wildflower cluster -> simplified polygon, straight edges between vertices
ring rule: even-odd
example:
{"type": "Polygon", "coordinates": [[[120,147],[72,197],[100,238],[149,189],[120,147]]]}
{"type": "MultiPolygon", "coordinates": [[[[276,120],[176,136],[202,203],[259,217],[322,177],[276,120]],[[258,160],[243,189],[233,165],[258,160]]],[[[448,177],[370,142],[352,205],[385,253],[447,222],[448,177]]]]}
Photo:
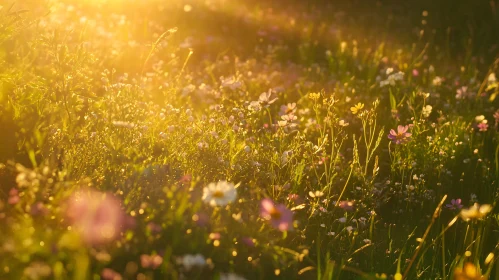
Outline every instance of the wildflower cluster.
{"type": "Polygon", "coordinates": [[[295,0],[284,6],[278,1],[212,0],[208,1],[28,0],[0,7],[0,125],[3,130],[0,145],[0,279],[320,279],[356,279],[360,277],[383,279],[492,279],[495,268],[499,223],[497,212],[499,172],[499,148],[498,63],[486,52],[493,52],[494,18],[472,38],[489,35],[479,47],[459,51],[453,31],[442,26],[461,26],[461,18],[455,24],[437,23],[450,17],[439,17],[416,2],[409,13],[421,18],[421,25],[413,26],[380,2],[368,17],[358,16],[373,9],[372,4],[318,3],[313,5],[295,0]],[[386,24],[386,13],[395,26],[404,26],[400,32],[386,24]],[[441,36],[453,42],[438,42],[441,36]]]}

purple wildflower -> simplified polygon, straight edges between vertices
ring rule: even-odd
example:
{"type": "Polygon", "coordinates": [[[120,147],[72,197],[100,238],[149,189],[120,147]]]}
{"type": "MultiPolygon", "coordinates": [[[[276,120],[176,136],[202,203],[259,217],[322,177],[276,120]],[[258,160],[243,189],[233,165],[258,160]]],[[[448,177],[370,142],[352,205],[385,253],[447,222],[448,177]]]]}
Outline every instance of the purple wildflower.
{"type": "Polygon", "coordinates": [[[241,239],[242,243],[243,243],[249,247],[255,247],[256,243],[255,244],[255,239],[254,239],[250,237],[242,237],[241,239]]]}
{"type": "Polygon", "coordinates": [[[210,223],[210,217],[204,212],[197,212],[197,213],[193,215],[192,219],[198,227],[205,227],[209,225],[210,223]]]}
{"type": "Polygon", "coordinates": [[[146,227],[149,231],[149,232],[153,234],[157,234],[161,232],[162,231],[162,227],[159,225],[153,222],[149,222],[146,227]]]}
{"type": "Polygon", "coordinates": [[[270,221],[271,225],[281,231],[285,231],[289,229],[292,225],[293,219],[293,213],[291,210],[287,209],[285,205],[281,204],[276,205],[271,199],[266,198],[261,201],[261,209],[260,213],[263,218],[270,221]]]}
{"type": "Polygon", "coordinates": [[[409,128],[410,127],[406,125],[406,126],[399,125],[397,128],[397,132],[393,129],[390,130],[390,135],[389,133],[388,137],[391,141],[396,144],[401,144],[406,142],[409,141],[410,138],[412,134],[407,132],[409,128]]]}
{"type": "Polygon", "coordinates": [[[37,202],[31,206],[31,210],[30,211],[32,215],[37,216],[42,216],[47,215],[49,211],[47,207],[41,202],[37,202]]]}
{"type": "Polygon", "coordinates": [[[451,204],[446,204],[446,207],[451,210],[455,210],[460,209],[464,206],[460,203],[462,202],[461,199],[457,198],[459,199],[452,199],[450,203],[451,204]]]}

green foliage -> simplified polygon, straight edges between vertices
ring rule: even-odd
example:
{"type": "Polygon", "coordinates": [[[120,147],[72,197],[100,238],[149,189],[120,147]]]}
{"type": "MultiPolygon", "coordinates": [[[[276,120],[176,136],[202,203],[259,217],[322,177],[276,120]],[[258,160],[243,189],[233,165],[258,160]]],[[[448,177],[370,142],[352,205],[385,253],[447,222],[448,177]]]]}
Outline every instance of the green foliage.
{"type": "MultiPolygon", "coordinates": [[[[391,39],[391,27],[385,16],[374,17],[364,29],[354,30],[351,20],[335,8],[345,8],[351,16],[368,12],[341,3],[306,6],[298,2],[283,10],[266,1],[257,5],[244,1],[209,1],[186,4],[180,1],[85,0],[59,0],[55,1],[21,1],[0,7],[0,126],[5,133],[0,139],[0,279],[237,279],[238,274],[247,279],[476,279],[493,278],[497,258],[499,218],[497,212],[499,161],[497,88],[498,60],[476,56],[471,34],[468,49],[446,50],[452,44],[424,34],[442,32],[439,22],[426,23],[429,15],[418,16],[418,36],[391,39]]],[[[381,16],[388,12],[381,4],[376,8],[381,16]]]]}

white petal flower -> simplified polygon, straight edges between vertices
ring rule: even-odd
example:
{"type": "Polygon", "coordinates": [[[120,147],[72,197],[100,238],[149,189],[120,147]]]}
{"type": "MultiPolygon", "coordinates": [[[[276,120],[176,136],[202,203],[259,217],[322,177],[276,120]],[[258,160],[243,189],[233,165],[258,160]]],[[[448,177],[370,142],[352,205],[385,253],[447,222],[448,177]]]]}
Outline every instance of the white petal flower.
{"type": "Polygon", "coordinates": [[[488,77],[488,83],[491,84],[495,83],[497,80],[495,73],[491,73],[488,77]]]}
{"type": "Polygon", "coordinates": [[[262,108],[261,103],[258,101],[254,101],[250,102],[250,103],[248,107],[248,110],[255,111],[257,112],[261,110],[262,108]]]}
{"type": "Polygon", "coordinates": [[[440,86],[442,83],[442,78],[441,78],[438,76],[437,76],[433,79],[432,84],[435,86],[440,86]]]}
{"type": "Polygon", "coordinates": [[[220,181],[217,183],[211,183],[203,189],[203,194],[202,198],[204,202],[209,203],[212,207],[219,206],[224,206],[234,201],[237,195],[236,188],[233,183],[231,183],[224,181],[220,181]]]}
{"type": "Polygon", "coordinates": [[[197,87],[191,84],[189,85],[188,85],[182,89],[182,95],[186,95],[193,92],[196,88],[197,87]]]}
{"type": "Polygon", "coordinates": [[[220,280],[244,280],[246,279],[236,274],[232,273],[225,273],[220,275],[220,280]]]}
{"type": "Polygon", "coordinates": [[[475,117],[475,121],[478,123],[481,123],[484,119],[485,121],[485,116],[483,115],[479,115],[475,117]]]}
{"type": "Polygon", "coordinates": [[[281,157],[281,162],[282,164],[286,164],[287,163],[289,159],[292,154],[292,151],[290,150],[286,150],[288,151],[284,151],[281,157]]]}
{"type": "Polygon", "coordinates": [[[201,267],[205,265],[206,265],[206,261],[204,257],[200,254],[192,255],[187,254],[189,255],[184,255],[180,260],[181,263],[185,268],[188,271],[194,267],[196,266],[201,267]]]}
{"type": "Polygon", "coordinates": [[[422,111],[422,115],[426,118],[429,117],[430,113],[431,115],[432,110],[432,106],[430,105],[425,105],[427,106],[423,107],[422,111]]]}
{"type": "Polygon", "coordinates": [[[343,127],[345,127],[349,125],[349,123],[342,119],[342,120],[339,121],[339,125],[343,127]]]}
{"type": "Polygon", "coordinates": [[[231,76],[226,78],[222,77],[220,78],[221,82],[221,87],[224,88],[230,88],[231,90],[235,90],[241,88],[242,84],[243,83],[239,80],[240,76],[234,77],[236,76],[231,76]]]}

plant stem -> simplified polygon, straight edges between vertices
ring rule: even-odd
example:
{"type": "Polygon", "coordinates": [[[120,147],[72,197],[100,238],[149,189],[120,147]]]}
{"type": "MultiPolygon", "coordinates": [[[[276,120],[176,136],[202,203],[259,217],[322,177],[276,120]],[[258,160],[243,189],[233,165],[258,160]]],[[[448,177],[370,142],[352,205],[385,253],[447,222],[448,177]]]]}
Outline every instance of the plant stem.
{"type": "Polygon", "coordinates": [[[409,264],[405,270],[403,275],[403,279],[406,279],[411,267],[419,253],[424,244],[425,241],[429,233],[431,228],[440,214],[441,207],[442,207],[447,197],[445,194],[441,201],[438,205],[433,214],[432,219],[425,232],[419,245],[413,255],[409,263],[409,264]]]}

